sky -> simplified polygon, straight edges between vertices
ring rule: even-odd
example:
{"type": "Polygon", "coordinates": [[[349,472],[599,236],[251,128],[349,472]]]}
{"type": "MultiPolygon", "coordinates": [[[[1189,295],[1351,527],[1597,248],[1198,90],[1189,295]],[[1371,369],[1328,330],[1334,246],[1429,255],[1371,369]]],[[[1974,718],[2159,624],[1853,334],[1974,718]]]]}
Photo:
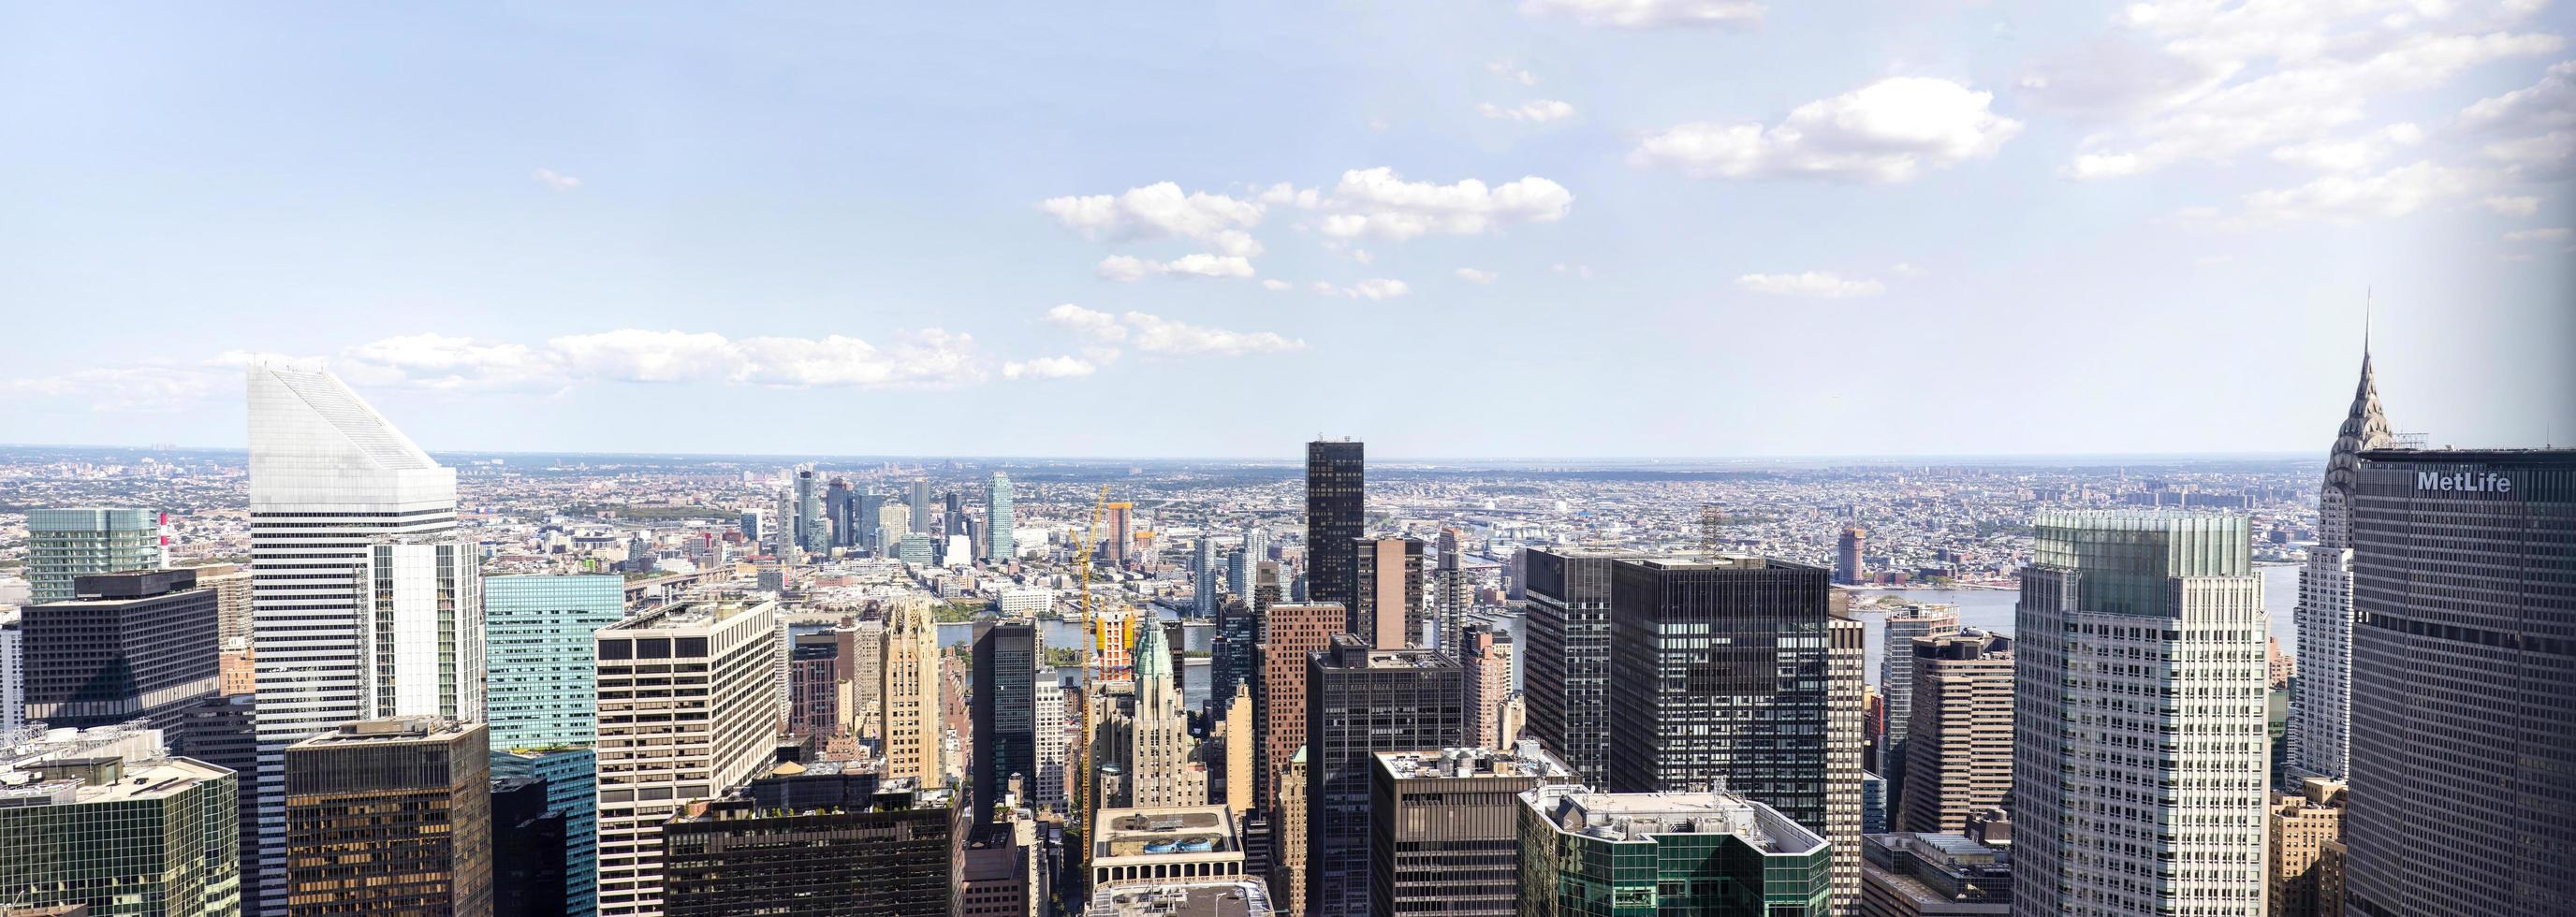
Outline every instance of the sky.
{"type": "Polygon", "coordinates": [[[2366,327],[2391,421],[2439,446],[2532,446],[2576,440],[2576,12],[2547,0],[2212,0],[1776,3],[1753,0],[1546,0],[1165,4],[43,4],[2,1],[0,21],[0,443],[239,446],[246,441],[241,365],[257,357],[323,361],[432,451],[615,451],[897,455],[1292,457],[1316,434],[1365,438],[1376,455],[1428,457],[2324,452],[2351,398],[2366,327]]]}

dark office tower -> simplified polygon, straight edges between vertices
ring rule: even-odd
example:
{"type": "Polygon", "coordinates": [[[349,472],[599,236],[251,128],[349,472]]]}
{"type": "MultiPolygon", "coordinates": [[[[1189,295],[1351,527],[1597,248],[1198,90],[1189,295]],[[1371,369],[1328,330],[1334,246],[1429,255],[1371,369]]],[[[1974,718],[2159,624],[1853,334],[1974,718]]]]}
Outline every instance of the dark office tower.
{"type": "Polygon", "coordinates": [[[1220,705],[1233,696],[1238,685],[1249,679],[1254,656],[1254,648],[1261,630],[1260,620],[1246,596],[1228,596],[1215,606],[1215,632],[1211,645],[1210,686],[1208,698],[1220,705]]]}
{"type": "MultiPolygon", "coordinates": [[[[1940,637],[1958,632],[1956,609],[1948,606],[1912,606],[1885,617],[1879,685],[1883,706],[1883,738],[1876,757],[1870,761],[1870,767],[1888,779],[1891,803],[1902,813],[1908,773],[1905,745],[1910,735],[1914,693],[1913,682],[1915,667],[1914,640],[1919,637],[1940,637]]],[[[1957,830],[1906,828],[1910,831],[1957,830]]]]}
{"type": "Polygon", "coordinates": [[[424,718],[360,720],[291,745],[284,752],[288,916],[336,914],[484,914],[493,909],[493,854],[487,737],[483,725],[424,718]]]}
{"type": "Polygon", "coordinates": [[[1862,573],[1861,554],[1865,533],[1859,526],[1844,528],[1838,538],[1835,566],[1833,573],[1834,582],[1842,584],[1855,584],[1860,582],[1862,573]]]}
{"type": "Polygon", "coordinates": [[[1307,830],[1310,854],[1307,860],[1308,917],[1358,917],[1369,914],[1370,858],[1368,841],[1371,773],[1375,752],[1449,748],[1466,745],[1464,673],[1456,661],[1435,650],[1373,648],[1352,634],[1334,634],[1326,651],[1309,657],[1307,668],[1307,830]]]}
{"type": "Polygon", "coordinates": [[[1450,748],[1412,752],[1381,752],[1372,756],[1370,796],[1370,913],[1375,917],[1438,915],[1445,917],[1513,917],[1519,885],[1519,794],[1539,785],[1571,783],[1571,775],[1552,761],[1475,748],[1450,748]]]}
{"type": "Polygon", "coordinates": [[[914,789],[907,781],[895,781],[868,800],[849,805],[778,806],[750,792],[692,806],[663,826],[661,840],[665,886],[662,913],[668,917],[731,917],[748,913],[789,917],[921,917],[956,913],[965,836],[971,824],[953,791],[914,789]]]}
{"type": "Polygon", "coordinates": [[[1906,758],[1896,763],[1908,771],[1899,822],[1903,831],[1921,833],[1957,833],[1965,830],[1969,814],[2002,805],[2011,787],[2013,743],[2013,661],[2010,639],[1971,629],[1954,634],[1911,639],[1913,704],[1906,758]]]}
{"type": "Polygon", "coordinates": [[[943,495],[942,536],[948,538],[969,534],[967,527],[967,517],[963,509],[962,494],[954,490],[943,495]]]}
{"type": "Polygon", "coordinates": [[[929,499],[930,494],[929,485],[925,478],[915,478],[910,484],[907,503],[910,515],[910,531],[914,533],[928,534],[930,530],[929,499]]]}
{"type": "Polygon", "coordinates": [[[74,599],[22,608],[20,622],[26,718],[57,728],[89,728],[148,718],[175,741],[182,721],[199,702],[220,692],[220,621],[217,590],[195,586],[196,571],[182,568],[77,576],[71,581],[74,599]]]}
{"type": "Polygon", "coordinates": [[[1359,635],[1380,649],[1394,649],[1421,644],[1424,623],[1423,600],[1424,543],[1416,538],[1357,538],[1349,542],[1353,559],[1353,596],[1356,602],[1350,612],[1347,632],[1359,635]]]}
{"type": "Polygon", "coordinates": [[[1349,610],[1354,607],[1353,553],[1345,548],[1365,533],[1364,443],[1349,440],[1318,441],[1307,444],[1306,497],[1307,602],[1332,603],[1349,610]]]}
{"type": "Polygon", "coordinates": [[[854,517],[856,508],[851,485],[845,478],[833,477],[827,486],[822,499],[826,517],[830,525],[829,544],[835,547],[855,547],[857,542],[855,536],[861,523],[854,517]]]}
{"type": "Polygon", "coordinates": [[[1821,834],[1827,824],[1829,583],[1824,569],[1764,558],[1726,556],[1709,559],[1620,560],[1612,568],[1609,783],[1620,793],[1720,788],[1759,801],[1821,834]]]}
{"type": "Polygon", "coordinates": [[[1527,549],[1521,553],[1527,603],[1524,623],[1523,688],[1529,731],[1568,764],[1586,786],[1609,787],[1607,767],[1610,741],[1609,691],[1611,571],[1617,561],[1630,555],[1579,552],[1561,549],[1527,549]]]}
{"type": "Polygon", "coordinates": [[[548,782],[538,777],[498,777],[490,783],[494,873],[494,917],[557,917],[566,913],[566,815],[548,806],[548,782]]]}
{"type": "Polygon", "coordinates": [[[880,525],[887,496],[872,492],[855,492],[850,499],[851,517],[849,546],[867,550],[882,557],[892,550],[880,525]]]}
{"type": "MultiPolygon", "coordinates": [[[[172,753],[231,770],[237,773],[237,821],[243,842],[237,846],[242,876],[254,875],[259,853],[255,843],[259,826],[257,771],[259,754],[255,730],[255,695],[206,696],[189,709],[177,733],[164,735],[172,753]]],[[[241,914],[256,917],[261,913],[255,890],[242,898],[241,914]]]]}
{"type": "Polygon", "coordinates": [[[1271,606],[1264,620],[1265,638],[1258,648],[1253,695],[1256,699],[1254,730],[1257,737],[1255,769],[1255,807],[1273,809],[1279,799],[1279,774],[1307,743],[1308,655],[1324,651],[1343,626],[1346,618],[1340,606],[1325,604],[1281,604],[1271,606]]]}
{"type": "Polygon", "coordinates": [[[2362,917],[2489,914],[2576,915],[2576,872],[2566,865],[2576,838],[2576,639],[2576,456],[2576,449],[2513,451],[2374,451],[2362,453],[2351,519],[2354,599],[2350,802],[2345,827],[2349,913],[2362,917]],[[2429,843],[2455,851],[2437,868],[2425,868],[2429,843]]]}
{"type": "Polygon", "coordinates": [[[789,730],[792,735],[832,737],[838,735],[844,718],[839,707],[841,683],[848,680],[841,657],[841,640],[834,632],[795,634],[790,647],[787,676],[789,730]]]}
{"type": "Polygon", "coordinates": [[[1038,772],[1035,759],[1036,733],[1034,706],[1038,662],[1036,629],[1028,624],[996,624],[983,631],[972,648],[973,676],[971,704],[973,770],[971,775],[973,820],[979,824],[991,821],[991,813],[1014,775],[1033,787],[1038,772]]]}
{"type": "Polygon", "coordinates": [[[812,550],[822,540],[817,537],[826,524],[822,499],[813,472],[809,469],[798,470],[794,480],[794,520],[790,532],[797,546],[812,550]]]}

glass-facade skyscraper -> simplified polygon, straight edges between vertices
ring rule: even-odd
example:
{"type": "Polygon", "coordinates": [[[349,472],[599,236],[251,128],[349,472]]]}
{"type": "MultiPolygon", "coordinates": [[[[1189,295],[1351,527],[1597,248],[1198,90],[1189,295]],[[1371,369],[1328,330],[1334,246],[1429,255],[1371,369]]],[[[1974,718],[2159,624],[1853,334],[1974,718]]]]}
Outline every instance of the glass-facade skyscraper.
{"type": "Polygon", "coordinates": [[[1307,443],[1306,504],[1307,602],[1338,604],[1347,611],[1355,607],[1354,542],[1365,534],[1365,480],[1364,443],[1349,440],[1333,441],[1320,440],[1307,443]]]}
{"type": "Polygon", "coordinates": [[[64,601],[73,598],[73,579],[80,576],[164,567],[164,555],[155,514],[148,510],[123,508],[30,509],[27,520],[29,542],[25,570],[30,586],[30,604],[64,601]]]}
{"type": "Polygon", "coordinates": [[[978,823],[990,821],[993,808],[1007,790],[1007,782],[1014,774],[1022,777],[1025,794],[1034,795],[1037,781],[1035,700],[1034,693],[1038,672],[1038,639],[1036,627],[1025,624],[993,624],[976,638],[972,654],[973,675],[971,698],[973,818],[978,823]]]}
{"type": "Polygon", "coordinates": [[[2360,453],[2351,517],[2354,623],[2350,798],[2344,829],[2349,913],[2358,917],[2576,914],[2576,872],[2567,866],[2576,845],[2576,666],[2576,455],[2565,449],[2518,451],[2373,451],[2360,453]],[[2428,864],[2428,844],[2453,853],[2428,864]]]}
{"type": "Polygon", "coordinates": [[[570,576],[500,576],[485,579],[488,731],[496,776],[545,778],[548,807],[564,814],[566,913],[578,915],[596,911],[595,743],[597,738],[595,632],[624,618],[622,577],[611,575],[570,576]]]}
{"type": "Polygon", "coordinates": [[[1431,649],[1373,648],[1351,634],[1335,634],[1326,651],[1312,655],[1306,663],[1306,827],[1312,851],[1306,864],[1309,917],[1362,917],[1369,914],[1370,865],[1369,842],[1371,777],[1377,752],[1452,748],[1467,745],[1464,672],[1454,659],[1431,649]]]}
{"type": "Polygon", "coordinates": [[[1007,563],[1015,556],[1012,484],[1006,473],[995,471],[988,486],[986,522],[987,538],[987,555],[995,563],[1007,563]]]}

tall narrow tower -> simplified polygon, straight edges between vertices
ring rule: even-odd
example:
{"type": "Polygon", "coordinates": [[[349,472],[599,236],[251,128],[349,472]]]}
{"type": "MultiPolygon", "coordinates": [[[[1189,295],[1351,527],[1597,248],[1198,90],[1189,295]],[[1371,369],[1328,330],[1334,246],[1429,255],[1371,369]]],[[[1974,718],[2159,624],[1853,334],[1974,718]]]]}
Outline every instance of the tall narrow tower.
{"type": "Polygon", "coordinates": [[[997,471],[992,475],[988,490],[986,521],[989,559],[996,564],[1006,564],[1012,560],[1016,552],[1014,541],[1013,493],[1011,482],[1006,473],[997,471]]]}
{"type": "Polygon", "coordinates": [[[941,745],[938,737],[941,718],[936,627],[929,602],[919,599],[905,599],[889,610],[882,657],[883,746],[888,759],[888,778],[913,778],[924,788],[942,786],[941,745]]]}
{"type": "Polygon", "coordinates": [[[455,471],[440,466],[328,371],[261,362],[247,367],[251,529],[254,564],[253,631],[259,697],[254,726],[260,747],[257,897],[266,913],[284,913],[287,895],[283,756],[286,746],[356,720],[412,715],[476,721],[484,717],[481,582],[473,545],[456,534],[455,471]]]}
{"type": "Polygon", "coordinates": [[[1308,601],[1337,604],[1347,610],[1354,607],[1355,594],[1353,542],[1364,534],[1364,444],[1352,440],[1332,441],[1317,440],[1307,445],[1305,547],[1308,559],[1308,601]]]}
{"type": "Polygon", "coordinates": [[[2290,746],[2288,769],[2292,779],[2314,776],[2341,781],[2348,776],[2352,651],[2354,611],[2351,511],[2362,452],[2392,446],[2395,438],[2379,401],[2366,334],[2359,379],[2351,405],[2331,449],[2319,497],[2318,540],[2308,553],[2295,614],[2299,671],[2293,694],[2288,731],[2290,746]]]}

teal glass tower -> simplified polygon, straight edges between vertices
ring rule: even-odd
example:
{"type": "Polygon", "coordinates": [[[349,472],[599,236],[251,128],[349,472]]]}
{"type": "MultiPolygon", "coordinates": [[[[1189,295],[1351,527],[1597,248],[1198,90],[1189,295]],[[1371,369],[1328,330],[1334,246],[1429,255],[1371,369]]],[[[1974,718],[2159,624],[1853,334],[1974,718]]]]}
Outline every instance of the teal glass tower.
{"type": "Polygon", "coordinates": [[[596,740],[596,630],[624,619],[622,578],[614,575],[571,576],[498,576],[485,579],[486,695],[494,776],[545,778],[549,806],[565,815],[567,914],[596,913],[596,787],[593,745],[596,740]]]}
{"type": "Polygon", "coordinates": [[[123,508],[71,508],[67,509],[35,509],[28,512],[29,548],[25,571],[31,586],[30,605],[67,601],[74,598],[74,577],[164,567],[157,520],[150,510],[123,508]]]}
{"type": "Polygon", "coordinates": [[[996,471],[992,476],[988,491],[987,522],[988,556],[995,563],[1007,563],[1015,556],[1013,502],[1012,484],[1006,473],[996,471]]]}

